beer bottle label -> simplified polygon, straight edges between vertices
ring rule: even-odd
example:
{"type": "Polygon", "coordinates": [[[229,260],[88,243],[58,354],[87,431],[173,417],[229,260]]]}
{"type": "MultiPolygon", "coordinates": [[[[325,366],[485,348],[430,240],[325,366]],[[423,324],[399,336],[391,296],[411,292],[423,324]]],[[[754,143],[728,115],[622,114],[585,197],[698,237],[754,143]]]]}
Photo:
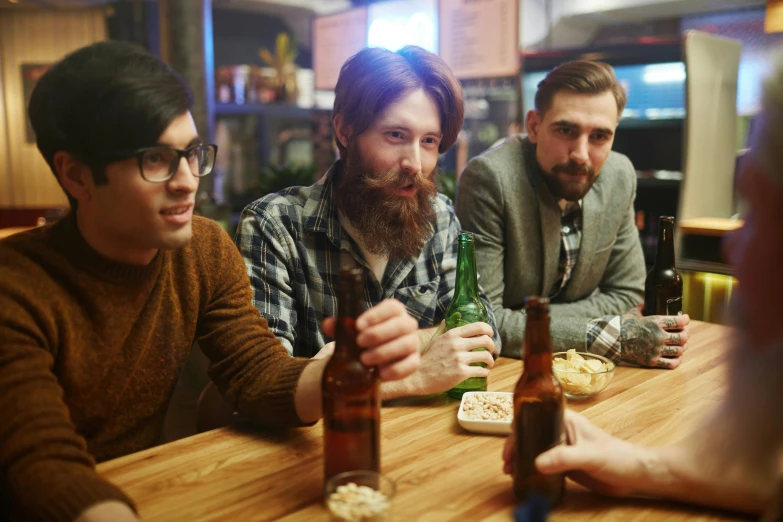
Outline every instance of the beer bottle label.
{"type": "Polygon", "coordinates": [[[665,305],[665,315],[682,315],[682,296],[674,298],[667,298],[665,305]]]}

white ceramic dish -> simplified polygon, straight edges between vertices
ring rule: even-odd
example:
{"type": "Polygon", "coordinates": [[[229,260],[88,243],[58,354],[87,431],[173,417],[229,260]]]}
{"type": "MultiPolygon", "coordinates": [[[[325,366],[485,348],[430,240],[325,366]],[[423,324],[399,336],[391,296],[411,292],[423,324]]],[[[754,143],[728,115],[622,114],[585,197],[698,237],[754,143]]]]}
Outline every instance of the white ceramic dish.
{"type": "Polygon", "coordinates": [[[458,422],[465,430],[477,433],[496,435],[506,435],[511,433],[511,418],[507,421],[487,420],[474,420],[466,418],[463,411],[466,397],[479,394],[486,395],[504,395],[509,396],[513,399],[513,393],[507,392],[467,392],[463,395],[458,414],[458,422]]]}

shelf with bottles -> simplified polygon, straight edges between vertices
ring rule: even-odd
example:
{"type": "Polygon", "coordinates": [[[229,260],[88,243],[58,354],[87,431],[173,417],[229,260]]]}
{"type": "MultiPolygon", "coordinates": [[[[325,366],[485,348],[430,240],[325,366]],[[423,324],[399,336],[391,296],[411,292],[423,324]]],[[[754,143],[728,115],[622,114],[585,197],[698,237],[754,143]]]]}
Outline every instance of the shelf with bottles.
{"type": "Polygon", "coordinates": [[[301,107],[295,104],[279,103],[250,103],[246,104],[228,103],[215,103],[215,114],[219,116],[236,115],[263,114],[271,117],[293,119],[310,119],[313,109],[301,107]]]}

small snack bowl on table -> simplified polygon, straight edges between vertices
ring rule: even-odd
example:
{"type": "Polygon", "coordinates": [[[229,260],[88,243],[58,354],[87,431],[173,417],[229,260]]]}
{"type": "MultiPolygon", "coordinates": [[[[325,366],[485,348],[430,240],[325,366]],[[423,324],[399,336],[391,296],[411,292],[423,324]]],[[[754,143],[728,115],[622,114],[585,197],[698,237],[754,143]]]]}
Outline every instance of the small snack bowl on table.
{"type": "Polygon", "coordinates": [[[510,433],[513,417],[513,393],[507,392],[467,392],[463,395],[458,414],[458,423],[465,429],[472,432],[495,435],[506,435],[510,433]]]}
{"type": "Polygon", "coordinates": [[[601,392],[611,381],[617,365],[606,357],[585,352],[578,352],[572,349],[567,352],[557,352],[553,354],[553,372],[560,382],[565,396],[573,400],[583,400],[594,396],[601,392]]]}
{"type": "Polygon", "coordinates": [[[392,501],[396,491],[396,483],[390,478],[375,471],[362,471],[347,472],[336,475],[327,481],[324,488],[324,499],[332,522],[387,522],[392,520],[392,501]]]}

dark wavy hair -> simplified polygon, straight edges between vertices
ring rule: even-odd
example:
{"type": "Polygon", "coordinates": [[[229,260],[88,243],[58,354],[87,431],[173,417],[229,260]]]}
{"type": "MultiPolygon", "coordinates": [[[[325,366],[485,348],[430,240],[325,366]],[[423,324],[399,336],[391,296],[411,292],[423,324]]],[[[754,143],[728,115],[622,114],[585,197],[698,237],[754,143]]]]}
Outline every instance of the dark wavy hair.
{"type": "MultiPolygon", "coordinates": [[[[378,114],[410,92],[421,88],[435,100],[440,114],[442,138],[439,148],[440,153],[448,150],[455,142],[462,126],[464,114],[464,104],[461,86],[446,63],[439,57],[417,46],[406,46],[395,52],[380,48],[365,48],[347,60],[341,69],[335,91],[336,95],[333,110],[333,116],[342,115],[345,123],[351,127],[354,136],[360,135],[368,129],[378,114]]],[[[346,148],[338,141],[341,157],[345,158],[346,148]]]]}
{"type": "MultiPolygon", "coordinates": [[[[134,149],[154,145],[172,121],[192,107],[193,95],[186,82],[163,62],[140,47],[122,42],[108,41],[94,44],[72,52],[46,72],[37,83],[32,93],[28,109],[30,120],[36,136],[38,149],[55,174],[54,157],[58,151],[67,151],[90,167],[96,184],[101,185],[107,182],[104,170],[106,163],[102,155],[108,152],[134,149]]],[[[71,207],[76,209],[76,201],[68,195],[71,207]]]]}

